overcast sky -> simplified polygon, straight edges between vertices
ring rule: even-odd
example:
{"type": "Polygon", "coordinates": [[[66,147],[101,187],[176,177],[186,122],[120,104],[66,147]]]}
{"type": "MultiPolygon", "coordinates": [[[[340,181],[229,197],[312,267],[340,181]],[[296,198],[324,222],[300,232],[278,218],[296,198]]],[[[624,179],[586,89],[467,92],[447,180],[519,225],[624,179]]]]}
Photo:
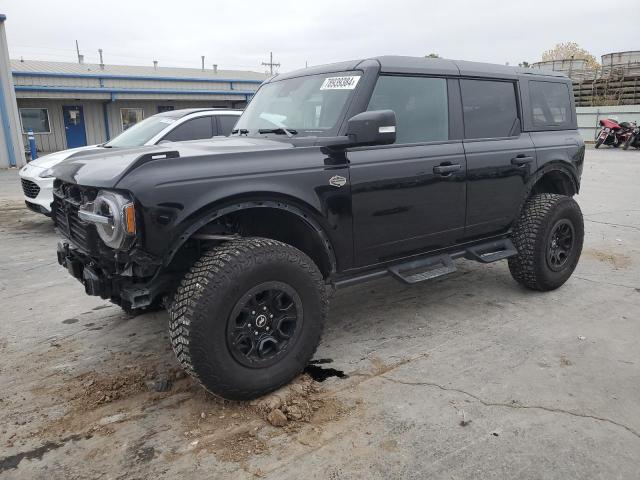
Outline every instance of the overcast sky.
{"type": "Polygon", "coordinates": [[[208,69],[214,62],[222,69],[264,70],[260,63],[268,60],[269,50],[274,51],[274,61],[281,63],[280,72],[311,65],[384,54],[423,55],[434,52],[448,58],[516,64],[524,60],[530,62],[538,61],[542,52],[560,42],[575,41],[595,55],[598,61],[603,53],[640,49],[639,14],[637,2],[630,2],[628,15],[619,8],[608,12],[601,1],[583,0],[574,3],[560,0],[511,1],[461,1],[374,0],[364,1],[213,0],[207,1],[111,0],[103,1],[0,0],[0,12],[7,15],[6,29],[12,58],[64,61],[76,61],[75,42],[76,38],[87,62],[98,62],[97,48],[103,48],[105,63],[118,64],[151,65],[155,58],[164,66],[200,67],[200,56],[205,55],[208,69]]]}

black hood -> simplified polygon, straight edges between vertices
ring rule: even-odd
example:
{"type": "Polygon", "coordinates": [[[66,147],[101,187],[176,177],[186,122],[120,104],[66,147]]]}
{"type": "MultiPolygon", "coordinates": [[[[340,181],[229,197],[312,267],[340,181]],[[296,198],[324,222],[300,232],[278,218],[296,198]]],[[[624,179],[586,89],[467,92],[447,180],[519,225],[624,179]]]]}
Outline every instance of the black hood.
{"type": "Polygon", "coordinates": [[[161,145],[124,148],[115,148],[106,150],[79,152],[72,157],[63,161],[50,170],[54,177],[69,183],[104,188],[114,188],[126,174],[147,163],[161,160],[179,162],[185,157],[197,157],[255,152],[282,149],[289,149],[294,146],[283,138],[274,139],[259,137],[234,136],[230,137],[175,143],[165,143],[161,145]]]}

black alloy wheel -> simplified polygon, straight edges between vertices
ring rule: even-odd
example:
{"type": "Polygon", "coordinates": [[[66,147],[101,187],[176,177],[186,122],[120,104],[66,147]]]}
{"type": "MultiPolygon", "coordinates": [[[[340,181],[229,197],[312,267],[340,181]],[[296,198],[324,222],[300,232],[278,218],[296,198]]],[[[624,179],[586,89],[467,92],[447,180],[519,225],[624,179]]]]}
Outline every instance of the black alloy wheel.
{"type": "Polygon", "coordinates": [[[296,341],[299,335],[303,321],[303,311],[301,299],[297,292],[290,286],[282,282],[273,281],[261,284],[253,288],[240,298],[233,309],[227,323],[227,345],[230,352],[236,360],[243,365],[254,368],[264,368],[278,361],[296,341]]]}
{"type": "Polygon", "coordinates": [[[550,234],[547,249],[547,263],[550,269],[557,272],[562,270],[571,256],[575,241],[575,231],[573,225],[569,219],[560,219],[553,227],[550,234]]]}

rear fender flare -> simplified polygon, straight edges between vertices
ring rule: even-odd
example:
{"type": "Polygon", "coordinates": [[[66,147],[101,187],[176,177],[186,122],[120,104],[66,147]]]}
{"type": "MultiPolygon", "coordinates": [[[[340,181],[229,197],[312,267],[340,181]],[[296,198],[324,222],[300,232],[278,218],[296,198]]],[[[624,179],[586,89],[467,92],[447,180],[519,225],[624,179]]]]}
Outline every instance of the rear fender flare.
{"type": "Polygon", "coordinates": [[[571,184],[574,194],[579,193],[579,183],[575,173],[570,166],[568,166],[563,162],[546,163],[545,165],[532,175],[526,186],[517,211],[519,216],[526,201],[530,197],[535,186],[546,174],[553,172],[558,172],[564,175],[568,179],[571,184]]]}

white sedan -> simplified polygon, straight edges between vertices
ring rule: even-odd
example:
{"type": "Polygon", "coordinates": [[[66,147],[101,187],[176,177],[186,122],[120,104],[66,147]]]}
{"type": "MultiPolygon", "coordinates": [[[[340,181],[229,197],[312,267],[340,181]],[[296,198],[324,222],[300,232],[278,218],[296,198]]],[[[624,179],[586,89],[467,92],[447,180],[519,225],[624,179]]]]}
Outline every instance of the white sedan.
{"type": "Polygon", "coordinates": [[[32,210],[47,215],[51,215],[51,204],[53,200],[53,186],[54,178],[49,175],[49,169],[66,159],[71,157],[78,153],[106,148],[123,148],[157,144],[163,141],[182,141],[204,139],[222,135],[228,136],[242,111],[240,110],[206,108],[208,109],[184,109],[165,112],[154,115],[131,127],[108,142],[98,145],[75,148],[49,154],[32,161],[22,168],[19,173],[21,180],[26,205],[32,210]]]}

